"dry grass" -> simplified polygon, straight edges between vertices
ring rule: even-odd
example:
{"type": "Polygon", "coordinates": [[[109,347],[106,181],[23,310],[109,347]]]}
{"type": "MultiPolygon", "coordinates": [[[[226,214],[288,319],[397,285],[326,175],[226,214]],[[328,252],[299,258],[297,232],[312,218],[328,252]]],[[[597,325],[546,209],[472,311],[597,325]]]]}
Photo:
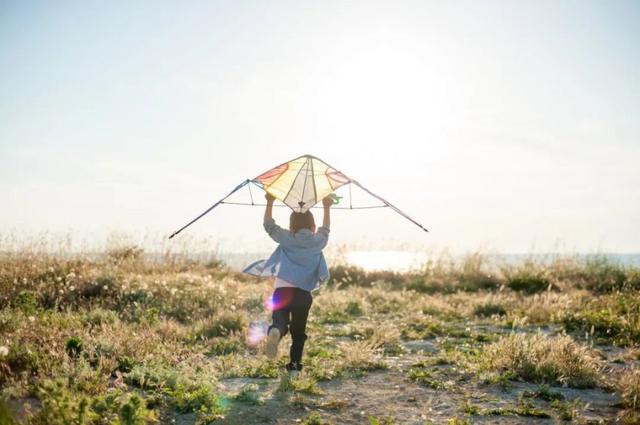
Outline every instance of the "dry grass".
{"type": "MultiPolygon", "coordinates": [[[[272,282],[254,280],[230,270],[216,261],[196,261],[171,253],[152,261],[137,247],[118,246],[96,255],[50,255],[37,246],[28,251],[0,255],[0,398],[14,401],[32,397],[48,410],[20,419],[28,424],[72,414],[88,423],[98,423],[96,405],[106,417],[117,418],[122,409],[136,412],[142,423],[169,418],[178,413],[192,413],[205,423],[223,411],[217,400],[218,380],[233,376],[277,379],[287,359],[271,362],[246,342],[248,323],[270,319],[261,301],[270,294],[272,282]],[[118,393],[107,400],[103,394],[118,393]],[[143,401],[133,397],[141,391],[143,401]]],[[[472,329],[475,324],[491,328],[514,326],[530,331],[526,324],[565,326],[578,338],[587,335],[604,343],[635,344],[640,341],[640,297],[633,288],[634,271],[603,264],[587,265],[571,261],[510,267],[490,263],[486,256],[475,254],[461,260],[445,255],[425,264],[424,270],[409,274],[350,272],[350,280],[337,287],[325,287],[314,297],[304,361],[306,375],[292,391],[313,393],[316,380],[329,380],[339,376],[352,377],[385,367],[402,353],[406,339],[425,339],[442,349],[437,360],[484,372],[509,372],[512,378],[577,386],[595,386],[600,380],[600,362],[591,350],[568,336],[510,335],[491,343],[497,336],[480,334],[472,329]],[[508,289],[508,278],[525,272],[543,275],[556,288],[533,295],[508,289]],[[621,288],[622,292],[607,292],[607,288],[621,288]]],[[[623,377],[620,386],[628,411],[636,412],[637,373],[623,377]]]]}
{"type": "Polygon", "coordinates": [[[588,388],[596,386],[600,379],[602,363],[597,355],[589,348],[576,342],[572,337],[565,335],[550,337],[540,333],[532,334],[521,334],[513,333],[485,347],[481,356],[481,368],[486,371],[497,371],[509,374],[514,377],[525,381],[554,384],[562,384],[578,388],[588,388]]]}

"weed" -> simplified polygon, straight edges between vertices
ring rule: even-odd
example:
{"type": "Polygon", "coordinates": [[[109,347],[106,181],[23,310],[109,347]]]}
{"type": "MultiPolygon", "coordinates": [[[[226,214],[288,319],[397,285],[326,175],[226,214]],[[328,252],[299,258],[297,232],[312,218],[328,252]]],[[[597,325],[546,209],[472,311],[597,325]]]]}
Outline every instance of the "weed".
{"type": "Polygon", "coordinates": [[[319,413],[315,412],[311,412],[301,423],[304,425],[332,425],[330,422],[326,421],[321,417],[319,413]]]}
{"type": "Polygon", "coordinates": [[[263,405],[265,402],[264,398],[259,394],[258,389],[258,385],[254,384],[248,384],[243,387],[234,398],[236,401],[248,403],[255,405],[263,405]]]}
{"type": "Polygon", "coordinates": [[[77,336],[73,336],[68,339],[65,344],[65,350],[69,356],[74,358],[79,356],[83,349],[83,343],[81,339],[77,336]]]}
{"type": "Polygon", "coordinates": [[[545,384],[538,387],[535,391],[526,391],[522,393],[522,396],[528,398],[535,398],[540,399],[551,402],[552,401],[561,401],[565,399],[564,395],[560,392],[551,390],[549,386],[545,384]]]}

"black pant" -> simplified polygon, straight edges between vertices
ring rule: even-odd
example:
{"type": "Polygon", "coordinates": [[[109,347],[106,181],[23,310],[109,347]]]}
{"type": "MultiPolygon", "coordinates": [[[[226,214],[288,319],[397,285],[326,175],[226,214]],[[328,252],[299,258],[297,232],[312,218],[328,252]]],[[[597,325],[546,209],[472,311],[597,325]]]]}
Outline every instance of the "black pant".
{"type": "Polygon", "coordinates": [[[284,287],[275,289],[272,299],[273,304],[272,323],[269,329],[278,328],[282,338],[289,330],[292,338],[292,344],[290,350],[291,364],[300,364],[304,346],[307,336],[305,333],[308,315],[312,302],[312,297],[310,292],[298,288],[288,287],[284,287]]]}

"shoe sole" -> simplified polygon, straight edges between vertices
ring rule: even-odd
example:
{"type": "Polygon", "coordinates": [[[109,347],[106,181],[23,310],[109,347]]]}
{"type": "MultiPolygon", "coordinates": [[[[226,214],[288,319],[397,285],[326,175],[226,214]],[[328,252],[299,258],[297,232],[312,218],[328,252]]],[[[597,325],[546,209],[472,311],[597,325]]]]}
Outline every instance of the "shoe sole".
{"type": "Polygon", "coordinates": [[[265,353],[268,358],[273,359],[277,356],[278,350],[278,346],[280,339],[280,331],[275,328],[270,331],[268,335],[266,344],[265,353]]]}

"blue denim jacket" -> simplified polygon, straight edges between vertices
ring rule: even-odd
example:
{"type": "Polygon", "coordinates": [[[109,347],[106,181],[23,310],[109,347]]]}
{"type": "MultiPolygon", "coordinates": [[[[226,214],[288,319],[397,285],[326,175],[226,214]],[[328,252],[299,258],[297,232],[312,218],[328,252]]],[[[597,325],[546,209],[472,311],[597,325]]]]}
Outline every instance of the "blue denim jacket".
{"type": "Polygon", "coordinates": [[[325,282],[329,277],[329,271],[322,250],[328,244],[329,229],[325,227],[319,227],[315,235],[310,229],[302,229],[293,234],[277,225],[272,218],[264,221],[264,228],[271,238],[279,244],[276,249],[267,260],[262,260],[252,263],[242,271],[255,276],[276,276],[300,288],[309,292],[317,288],[319,282],[325,282]]]}

